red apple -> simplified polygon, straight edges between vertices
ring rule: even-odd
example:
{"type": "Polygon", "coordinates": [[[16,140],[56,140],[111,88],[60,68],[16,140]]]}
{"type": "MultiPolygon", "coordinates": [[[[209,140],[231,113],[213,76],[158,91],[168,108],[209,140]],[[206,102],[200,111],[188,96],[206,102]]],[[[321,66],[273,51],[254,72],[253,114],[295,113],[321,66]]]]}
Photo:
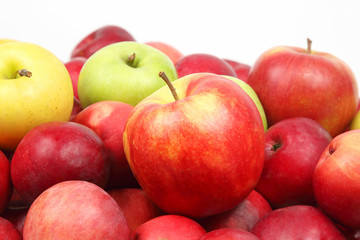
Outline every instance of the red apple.
{"type": "Polygon", "coordinates": [[[28,132],[22,140],[15,151],[11,165],[11,177],[15,188],[19,195],[26,201],[30,203],[45,190],[49,187],[59,182],[67,180],[86,180],[94,183],[104,188],[109,177],[110,164],[105,146],[100,138],[94,131],[87,127],[77,123],[69,122],[49,122],[38,125],[28,132]]]}
{"type": "Polygon", "coordinates": [[[100,101],[89,106],[76,115],[73,119],[73,121],[91,128],[102,140],[108,151],[111,164],[110,176],[106,188],[109,189],[129,187],[135,187],[139,185],[132,173],[125,156],[123,146],[123,133],[127,119],[134,106],[121,102],[113,101],[100,101]]]}
{"type": "Polygon", "coordinates": [[[236,73],[230,65],[224,60],[213,55],[209,54],[199,53],[194,53],[196,54],[185,55],[178,60],[175,65],[178,74],[178,78],[194,73],[200,73],[204,72],[230,76],[237,77],[236,73]]]}
{"type": "Polygon", "coordinates": [[[124,134],[124,147],[127,159],[131,168],[141,187],[153,202],[167,213],[178,214],[194,217],[204,217],[222,212],[231,209],[241,202],[253,190],[260,176],[263,165],[265,137],[264,129],[260,115],[255,104],[247,94],[237,83],[219,75],[208,73],[198,73],[185,76],[172,82],[177,93],[179,99],[175,101],[169,88],[165,86],[143,100],[135,106],[128,119],[124,134]]]}
{"type": "Polygon", "coordinates": [[[73,88],[74,96],[78,101],[78,98],[79,100],[77,87],[78,83],[78,78],[83,65],[86,62],[87,58],[83,57],[74,57],[64,64],[69,73],[72,83],[73,88]]]}
{"type": "Polygon", "coordinates": [[[352,130],[341,134],[334,138],[328,146],[323,152],[314,170],[313,185],[315,197],[320,207],[331,217],[344,226],[360,229],[360,155],[360,130],[352,130]]]}
{"type": "Polygon", "coordinates": [[[247,83],[254,89],[263,105],[269,125],[270,126],[283,119],[294,117],[308,117],[320,123],[333,137],[344,131],[347,126],[355,114],[358,102],[358,89],[357,82],[353,73],[349,67],[342,61],[336,57],[328,53],[312,51],[309,46],[308,50],[295,47],[278,46],[270,49],[262,54],[253,65],[249,74],[247,83]]]}
{"type": "Polygon", "coordinates": [[[132,235],[132,240],[145,240],[160,239],[183,240],[199,240],[206,232],[197,222],[189,218],[183,216],[177,215],[164,215],[152,219],[148,221],[137,227],[135,231],[132,235]]]}
{"type": "Polygon", "coordinates": [[[113,197],[118,204],[122,210],[125,218],[130,229],[130,232],[134,232],[135,229],[142,224],[160,215],[160,211],[156,205],[150,200],[142,189],[136,188],[123,188],[121,189],[115,189],[108,191],[108,194],[113,197]]]}
{"type": "Polygon", "coordinates": [[[18,209],[7,209],[2,216],[4,218],[11,222],[15,227],[20,234],[22,236],[25,219],[27,214],[28,208],[20,208],[18,209]]]}
{"type": "Polygon", "coordinates": [[[344,240],[346,239],[334,222],[326,215],[318,209],[312,206],[304,205],[295,205],[287,207],[281,208],[274,210],[259,221],[254,227],[252,231],[260,240],[277,239],[295,240],[299,239],[316,240],[322,239],[331,240],[344,240]]]}
{"type": "Polygon", "coordinates": [[[75,240],[117,240],[119,239],[130,240],[130,232],[122,212],[115,200],[100,187],[90,182],[78,180],[71,181],[65,181],[52,186],[43,192],[33,203],[28,211],[23,228],[23,236],[24,240],[50,239],[75,240]]]}
{"type": "Polygon", "coordinates": [[[0,151],[0,215],[2,214],[7,206],[8,203],[11,196],[12,190],[13,189],[10,174],[10,163],[9,161],[2,151],[0,151]]]}
{"type": "Polygon", "coordinates": [[[255,224],[262,218],[273,210],[264,197],[256,191],[254,189],[243,201],[234,208],[228,211],[215,215],[210,216],[206,218],[200,219],[197,221],[203,226],[205,230],[210,231],[223,228],[240,229],[250,231],[255,224]]]}
{"type": "Polygon", "coordinates": [[[150,41],[152,42],[146,42],[144,43],[155,48],[161,51],[167,55],[172,61],[175,64],[183,55],[179,50],[172,46],[166,43],[162,42],[154,41],[150,41]]]}
{"type": "Polygon", "coordinates": [[[69,121],[72,121],[78,113],[82,111],[83,109],[79,100],[74,97],[74,102],[72,111],[70,116],[69,121]]]}
{"type": "Polygon", "coordinates": [[[135,41],[134,37],[126,30],[123,28],[118,26],[106,25],[95,30],[86,36],[76,45],[71,54],[71,58],[79,57],[83,57],[88,58],[94,53],[101,48],[113,43],[125,41],[135,41]]]}
{"type": "Polygon", "coordinates": [[[233,60],[225,59],[224,59],[234,70],[238,78],[246,82],[247,82],[248,76],[251,68],[252,67],[247,64],[241,63],[233,60]]]}
{"type": "Polygon", "coordinates": [[[239,229],[223,228],[221,229],[214,230],[212,231],[207,233],[201,238],[198,240],[260,240],[255,235],[247,231],[239,229]]]}
{"type": "Polygon", "coordinates": [[[2,240],[22,240],[22,237],[15,227],[11,222],[4,218],[0,217],[0,235],[2,240]]]}
{"type": "Polygon", "coordinates": [[[299,204],[310,205],[315,204],[312,182],[313,174],[316,164],[320,156],[332,139],[330,135],[320,124],[309,118],[296,117],[282,120],[276,123],[269,128],[265,135],[265,157],[264,166],[261,177],[255,189],[264,196],[273,208],[276,208],[299,204]]]}

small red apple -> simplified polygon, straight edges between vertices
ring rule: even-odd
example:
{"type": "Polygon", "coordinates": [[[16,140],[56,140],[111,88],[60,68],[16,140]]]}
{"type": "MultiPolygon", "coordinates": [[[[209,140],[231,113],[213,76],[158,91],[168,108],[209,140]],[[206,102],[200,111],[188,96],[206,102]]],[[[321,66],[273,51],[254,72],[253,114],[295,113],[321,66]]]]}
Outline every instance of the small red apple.
{"type": "Polygon", "coordinates": [[[79,100],[74,97],[74,102],[72,111],[70,116],[69,121],[73,121],[73,120],[77,114],[83,110],[83,109],[79,100]]]}
{"type": "Polygon", "coordinates": [[[78,98],[79,100],[77,87],[78,83],[78,78],[83,65],[86,62],[87,58],[83,57],[74,57],[64,64],[69,73],[72,83],[73,88],[74,96],[78,101],[78,98]]]}
{"type": "Polygon", "coordinates": [[[168,44],[163,42],[162,42],[153,41],[144,43],[155,48],[161,51],[167,55],[172,61],[175,64],[183,55],[179,50],[168,44]]]}
{"type": "Polygon", "coordinates": [[[86,180],[94,183],[104,188],[109,177],[110,164],[104,144],[100,138],[94,131],[87,127],[77,123],[71,122],[49,122],[38,125],[28,132],[22,140],[16,149],[11,164],[11,176],[15,189],[22,198],[30,204],[45,190],[49,187],[59,182],[67,180],[86,180]]]}
{"type": "Polygon", "coordinates": [[[22,238],[21,234],[20,234],[12,223],[6,219],[2,217],[0,217],[0,236],[2,240],[22,240],[22,238]]]}
{"type": "Polygon", "coordinates": [[[178,78],[194,73],[212,73],[220,75],[225,75],[234,77],[238,77],[237,76],[233,68],[224,60],[215,56],[210,54],[200,53],[194,53],[196,54],[185,55],[178,60],[175,65],[178,74],[178,78]]]}
{"type": "Polygon", "coordinates": [[[247,231],[240,229],[223,228],[221,229],[214,230],[212,231],[207,233],[202,237],[198,240],[258,240],[260,239],[253,234],[247,231]]]}
{"type": "Polygon", "coordinates": [[[98,50],[110,44],[118,42],[127,41],[135,41],[134,37],[126,30],[122,27],[110,25],[106,25],[95,30],[86,36],[76,45],[71,54],[71,58],[79,57],[83,57],[88,58],[94,53],[98,50]]]}
{"type": "Polygon", "coordinates": [[[8,159],[1,150],[0,153],[0,215],[3,213],[10,199],[13,187],[12,184],[10,174],[10,163],[8,159]]]}
{"type": "Polygon", "coordinates": [[[152,219],[144,223],[138,227],[136,229],[132,235],[132,240],[141,240],[160,239],[183,240],[199,240],[206,232],[197,222],[189,218],[183,216],[177,215],[164,215],[152,219]]]}
{"type": "Polygon", "coordinates": [[[233,60],[225,59],[224,59],[234,70],[237,76],[237,78],[241,79],[243,81],[247,82],[248,77],[251,67],[250,65],[238,62],[233,60]]]}

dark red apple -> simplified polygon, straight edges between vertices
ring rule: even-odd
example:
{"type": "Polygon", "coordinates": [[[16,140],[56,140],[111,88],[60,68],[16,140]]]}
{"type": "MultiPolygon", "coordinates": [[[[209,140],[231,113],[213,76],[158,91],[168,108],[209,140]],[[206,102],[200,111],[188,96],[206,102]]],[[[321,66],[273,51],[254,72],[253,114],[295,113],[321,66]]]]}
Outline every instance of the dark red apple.
{"type": "Polygon", "coordinates": [[[224,59],[234,70],[237,76],[237,78],[241,79],[243,81],[247,82],[248,77],[251,67],[250,65],[242,63],[232,60],[228,59],[224,59]]]}
{"type": "Polygon", "coordinates": [[[22,238],[21,234],[20,234],[12,223],[6,219],[2,217],[0,217],[0,234],[1,240],[22,240],[22,238]]]}
{"type": "Polygon", "coordinates": [[[274,210],[267,215],[255,224],[252,231],[260,240],[276,239],[297,240],[299,239],[314,240],[324,239],[329,240],[344,240],[346,239],[335,223],[326,215],[321,211],[313,206],[303,205],[295,205],[287,207],[281,208],[274,210]]]}
{"type": "Polygon", "coordinates": [[[39,125],[35,127],[26,134],[16,149],[11,164],[11,177],[15,188],[19,195],[26,201],[30,203],[45,190],[49,187],[62,181],[69,180],[85,180],[96,184],[104,188],[108,179],[110,168],[110,164],[105,146],[101,139],[94,131],[87,127],[77,123],[71,122],[47,122],[39,125]]]}
{"type": "Polygon", "coordinates": [[[189,218],[183,216],[177,215],[163,215],[152,219],[144,223],[138,227],[136,229],[132,235],[132,240],[141,240],[160,239],[183,240],[199,240],[206,232],[197,222],[189,218]]]}
{"type": "Polygon", "coordinates": [[[106,188],[109,189],[135,187],[139,186],[136,180],[132,173],[125,156],[123,145],[123,133],[127,119],[134,106],[121,102],[113,101],[100,101],[89,106],[76,115],[73,119],[73,121],[91,128],[102,140],[108,151],[111,164],[110,176],[106,188]]]}
{"type": "Polygon", "coordinates": [[[263,217],[267,214],[272,211],[271,207],[264,197],[256,191],[254,189],[241,203],[234,208],[228,211],[215,215],[210,216],[197,221],[203,226],[205,230],[210,231],[223,228],[242,229],[248,231],[263,217]]]}
{"type": "Polygon", "coordinates": [[[64,64],[69,73],[72,83],[73,88],[74,96],[78,101],[78,98],[79,100],[77,87],[78,83],[78,78],[83,65],[86,62],[87,58],[83,57],[74,57],[64,64]]]}
{"type": "Polygon", "coordinates": [[[120,189],[115,189],[108,191],[109,195],[113,197],[123,211],[126,220],[131,232],[133,232],[137,227],[153,218],[160,216],[161,211],[147,196],[143,190],[139,188],[124,188],[120,189]]]}
{"type": "Polygon", "coordinates": [[[11,196],[12,190],[13,189],[10,174],[10,163],[8,159],[2,151],[0,151],[0,215],[2,214],[7,206],[8,203],[11,196]]]}
{"type": "Polygon", "coordinates": [[[120,240],[130,240],[130,231],[123,214],[120,208],[113,198],[98,186],[87,181],[77,180],[60,182],[52,186],[43,192],[33,203],[28,211],[23,228],[23,236],[24,240],[48,239],[75,240],[120,240]]]}
{"type": "Polygon", "coordinates": [[[196,54],[185,55],[179,59],[175,65],[178,74],[178,78],[194,73],[202,73],[204,72],[230,76],[237,77],[236,73],[230,65],[224,60],[215,56],[210,54],[200,53],[194,53],[196,54]]]}
{"type": "Polygon", "coordinates": [[[122,27],[110,25],[106,25],[95,30],[86,36],[76,45],[71,54],[71,58],[79,57],[83,57],[88,58],[94,53],[101,48],[113,43],[125,41],[135,41],[134,37],[126,30],[122,27]]]}
{"type": "Polygon", "coordinates": [[[259,240],[259,238],[254,235],[254,234],[244,230],[240,229],[223,228],[221,229],[214,230],[212,231],[207,233],[201,238],[198,240],[259,240]]]}
{"type": "Polygon", "coordinates": [[[269,128],[265,135],[265,158],[264,165],[261,177],[255,189],[264,196],[273,208],[285,207],[286,206],[303,204],[306,205],[314,205],[315,201],[312,184],[313,174],[316,165],[320,156],[332,139],[329,133],[318,123],[310,118],[293,118],[285,119],[276,123],[269,128]]]}

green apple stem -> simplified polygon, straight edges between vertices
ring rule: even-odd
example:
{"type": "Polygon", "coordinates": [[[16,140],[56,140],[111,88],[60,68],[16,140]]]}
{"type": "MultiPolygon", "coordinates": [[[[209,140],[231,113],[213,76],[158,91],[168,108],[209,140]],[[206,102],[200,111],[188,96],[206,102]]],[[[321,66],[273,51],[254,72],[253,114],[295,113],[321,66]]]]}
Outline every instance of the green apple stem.
{"type": "Polygon", "coordinates": [[[17,70],[14,75],[14,78],[17,78],[18,74],[21,78],[22,77],[24,76],[30,78],[32,76],[32,72],[28,71],[30,70],[24,69],[20,69],[22,70],[17,70]]]}
{"type": "Polygon", "coordinates": [[[312,42],[311,39],[307,38],[307,53],[310,54],[311,54],[311,46],[312,42]]]}
{"type": "Polygon", "coordinates": [[[130,55],[127,60],[127,64],[132,67],[133,67],[136,55],[134,54],[136,53],[134,53],[130,55]]]}
{"type": "Polygon", "coordinates": [[[179,100],[179,98],[177,94],[176,90],[169,79],[165,73],[161,71],[160,73],[159,71],[159,76],[163,79],[170,89],[173,96],[175,100],[175,101],[179,100]]]}

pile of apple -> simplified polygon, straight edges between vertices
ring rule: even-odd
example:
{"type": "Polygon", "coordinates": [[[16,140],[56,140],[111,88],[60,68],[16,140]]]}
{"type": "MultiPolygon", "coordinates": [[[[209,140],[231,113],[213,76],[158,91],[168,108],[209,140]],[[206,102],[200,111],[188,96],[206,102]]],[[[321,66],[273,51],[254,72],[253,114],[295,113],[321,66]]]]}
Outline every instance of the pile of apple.
{"type": "Polygon", "coordinates": [[[184,240],[328,239],[360,239],[360,129],[359,101],[357,81],[347,64],[331,54],[312,50],[310,39],[306,48],[283,46],[274,47],[261,54],[252,66],[206,53],[183,54],[173,46],[160,42],[138,43],[129,32],[119,26],[104,26],[85,37],[76,45],[68,62],[62,62],[51,52],[36,44],[6,39],[0,41],[0,239],[48,240],[52,239],[71,240],[153,240],[157,239],[184,240]]]}

